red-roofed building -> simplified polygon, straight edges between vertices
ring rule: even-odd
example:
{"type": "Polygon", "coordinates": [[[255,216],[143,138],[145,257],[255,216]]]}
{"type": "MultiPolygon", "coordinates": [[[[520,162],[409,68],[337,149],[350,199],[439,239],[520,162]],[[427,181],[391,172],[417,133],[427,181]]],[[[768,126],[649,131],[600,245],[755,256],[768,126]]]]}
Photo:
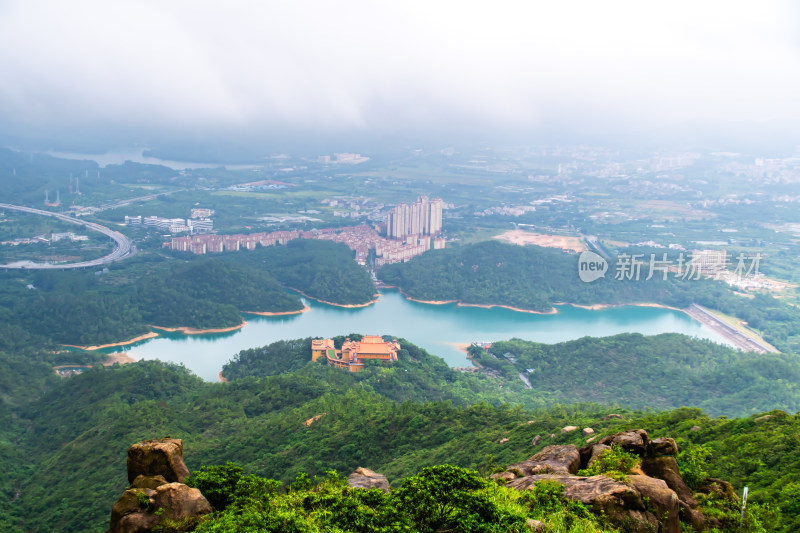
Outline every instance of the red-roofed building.
{"type": "Polygon", "coordinates": [[[362,371],[366,360],[376,360],[388,362],[397,361],[397,353],[400,349],[399,343],[395,340],[388,342],[384,341],[380,336],[370,335],[364,335],[360,341],[354,341],[348,338],[343,344],[341,350],[336,350],[332,339],[312,340],[312,360],[316,361],[323,357],[327,359],[328,364],[354,372],[362,371]]]}

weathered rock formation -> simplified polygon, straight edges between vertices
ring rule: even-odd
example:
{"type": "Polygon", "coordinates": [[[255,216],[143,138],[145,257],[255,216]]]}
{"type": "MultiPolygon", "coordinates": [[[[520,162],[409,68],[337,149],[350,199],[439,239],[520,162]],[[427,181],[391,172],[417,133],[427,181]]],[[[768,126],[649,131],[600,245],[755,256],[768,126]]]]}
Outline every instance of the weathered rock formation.
{"type": "Polygon", "coordinates": [[[169,482],[177,482],[181,483],[189,476],[189,472],[183,461],[183,445],[181,439],[155,439],[140,442],[131,446],[128,451],[127,462],[128,482],[132,483],[138,475],[150,476],[161,475],[169,482]]]}
{"type": "Polygon", "coordinates": [[[182,457],[183,448],[181,439],[158,439],[137,443],[129,448],[127,461],[128,479],[131,484],[112,508],[109,533],[142,533],[151,531],[154,527],[168,520],[187,523],[197,522],[202,516],[212,512],[212,507],[198,489],[192,488],[182,483],[189,474],[182,457]]]}
{"type": "MultiPolygon", "coordinates": [[[[607,436],[592,444],[579,448],[573,445],[558,445],[548,446],[525,462],[511,465],[504,472],[493,474],[494,478],[506,481],[506,486],[519,490],[529,489],[542,479],[555,481],[565,486],[564,497],[583,503],[595,512],[602,513],[613,522],[629,531],[669,533],[680,533],[681,521],[692,526],[697,532],[714,526],[713,521],[706,518],[697,508],[698,502],[681,477],[675,457],[678,451],[677,443],[671,438],[650,439],[646,431],[640,429],[621,432],[607,436]],[[623,482],[602,475],[586,477],[576,475],[579,470],[587,468],[606,450],[617,444],[624,450],[641,457],[641,470],[627,476],[623,482]]],[[[737,499],[731,484],[721,480],[709,479],[700,492],[714,492],[722,498],[737,499]]]]}
{"type": "Polygon", "coordinates": [[[507,471],[492,475],[493,478],[509,481],[517,478],[543,474],[577,474],[581,464],[578,449],[572,445],[552,445],[545,448],[525,462],[515,464],[508,467],[507,471]]]}
{"type": "Polygon", "coordinates": [[[390,488],[388,481],[385,475],[377,473],[369,469],[360,467],[348,476],[348,486],[354,488],[372,489],[374,488],[379,489],[388,494],[390,488]]]}

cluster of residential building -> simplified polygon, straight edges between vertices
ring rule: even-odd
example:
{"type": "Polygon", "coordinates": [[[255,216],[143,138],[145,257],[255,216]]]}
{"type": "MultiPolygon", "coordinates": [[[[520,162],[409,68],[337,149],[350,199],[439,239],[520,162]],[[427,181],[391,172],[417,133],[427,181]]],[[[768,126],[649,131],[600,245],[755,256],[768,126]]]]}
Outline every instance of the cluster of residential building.
{"type": "Polygon", "coordinates": [[[404,262],[414,257],[422,254],[431,249],[441,249],[445,248],[446,243],[445,239],[440,237],[418,236],[408,236],[405,242],[383,239],[380,244],[376,249],[375,267],[379,267],[391,263],[404,262]]]}
{"type": "MultiPolygon", "coordinates": [[[[327,240],[343,243],[355,252],[355,260],[362,266],[366,265],[370,256],[370,250],[374,250],[374,266],[379,267],[385,264],[407,261],[432,249],[443,249],[446,244],[445,239],[441,237],[443,201],[439,198],[430,200],[424,195],[411,204],[399,204],[388,213],[385,226],[375,221],[374,228],[365,224],[338,228],[317,229],[309,231],[280,231],[265,233],[222,235],[207,234],[213,227],[209,218],[189,219],[161,219],[157,217],[125,217],[126,224],[137,224],[150,225],[166,229],[172,233],[187,232],[195,235],[173,237],[165,246],[176,251],[190,252],[196,254],[217,253],[247,249],[251,250],[259,246],[272,246],[286,243],[296,238],[327,240]],[[377,231],[385,228],[386,236],[382,237],[377,231]],[[209,226],[201,225],[207,221],[209,226]]],[[[334,208],[343,202],[350,207],[365,205],[369,201],[365,198],[335,198],[323,200],[334,208]]],[[[208,217],[211,213],[193,210],[193,215],[208,217]]]]}
{"type": "Polygon", "coordinates": [[[205,234],[189,236],[173,237],[170,242],[164,243],[164,246],[176,251],[190,252],[194,254],[201,255],[208,253],[217,253],[238,251],[242,248],[252,250],[259,246],[273,246],[277,244],[285,244],[292,240],[300,237],[303,232],[295,231],[280,231],[276,232],[263,233],[224,235],[205,234]]]}
{"type": "Polygon", "coordinates": [[[358,342],[347,338],[344,342],[341,349],[336,349],[332,339],[322,339],[312,340],[312,360],[317,361],[324,357],[330,365],[353,372],[361,371],[365,365],[365,361],[370,360],[382,361],[387,363],[397,361],[397,353],[400,349],[400,345],[396,339],[389,342],[384,341],[382,337],[373,335],[365,335],[358,342]]]}
{"type": "Polygon", "coordinates": [[[218,253],[246,249],[251,250],[259,246],[273,246],[279,244],[283,245],[296,238],[328,240],[345,244],[355,252],[355,260],[362,265],[366,265],[370,250],[375,250],[375,267],[390,263],[405,261],[430,249],[440,249],[446,247],[444,238],[422,236],[406,242],[390,240],[381,237],[375,229],[366,225],[338,228],[327,228],[309,231],[280,231],[265,233],[226,235],[201,235],[174,237],[164,245],[172,250],[190,252],[195,254],[218,253]]]}

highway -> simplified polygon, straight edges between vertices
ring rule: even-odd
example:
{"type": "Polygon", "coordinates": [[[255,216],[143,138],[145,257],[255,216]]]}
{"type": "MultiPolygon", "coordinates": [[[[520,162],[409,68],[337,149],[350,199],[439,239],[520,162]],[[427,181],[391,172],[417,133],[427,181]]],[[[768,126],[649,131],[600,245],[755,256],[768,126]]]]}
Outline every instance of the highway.
{"type": "Polygon", "coordinates": [[[756,335],[750,336],[740,331],[711,312],[707,309],[694,303],[684,310],[688,315],[713,329],[743,351],[753,351],[761,353],[780,353],[777,349],[772,346],[756,335]]]}
{"type": "Polygon", "coordinates": [[[66,215],[38,209],[8,204],[0,203],[0,209],[14,210],[38,215],[55,217],[63,221],[83,226],[89,229],[102,233],[115,241],[115,249],[107,255],[93,260],[75,263],[63,264],[36,263],[25,261],[0,266],[5,269],[15,268],[20,269],[75,269],[100,266],[127,258],[135,254],[135,248],[129,238],[118,232],[104,226],[66,215]]]}

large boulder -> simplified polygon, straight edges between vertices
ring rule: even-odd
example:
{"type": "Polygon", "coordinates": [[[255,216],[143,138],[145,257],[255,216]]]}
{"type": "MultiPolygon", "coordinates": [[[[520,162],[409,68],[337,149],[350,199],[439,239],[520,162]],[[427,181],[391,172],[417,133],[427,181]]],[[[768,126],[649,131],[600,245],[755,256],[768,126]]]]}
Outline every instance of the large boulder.
{"type": "Polygon", "coordinates": [[[643,472],[648,476],[660,479],[665,481],[669,488],[675,492],[680,500],[693,509],[697,506],[697,502],[691,490],[682,479],[676,459],[672,456],[660,456],[658,457],[647,457],[643,459],[641,467],[643,472]]]}
{"type": "Polygon", "coordinates": [[[388,481],[385,475],[377,473],[369,469],[360,467],[348,476],[348,486],[353,488],[374,489],[379,489],[388,494],[390,488],[388,481]]]}
{"type": "Polygon", "coordinates": [[[154,476],[150,476],[138,475],[131,484],[129,488],[142,488],[155,489],[162,485],[169,483],[164,477],[160,475],[154,476]]]}
{"type": "Polygon", "coordinates": [[[617,481],[605,476],[582,477],[570,475],[560,475],[545,474],[528,476],[513,480],[505,486],[519,490],[531,489],[537,482],[545,480],[555,481],[565,486],[564,495],[567,499],[580,502],[587,506],[595,513],[601,513],[614,523],[625,527],[627,531],[640,533],[658,531],[659,523],[657,517],[647,509],[640,493],[635,487],[622,482],[617,481]]]}
{"type": "MultiPolygon", "coordinates": [[[[650,439],[645,429],[636,429],[613,434],[578,449],[571,446],[549,446],[527,461],[509,466],[506,471],[491,476],[507,482],[506,486],[520,490],[530,488],[543,479],[555,480],[565,486],[564,497],[587,504],[595,513],[602,513],[625,531],[657,531],[661,533],[679,533],[682,521],[698,532],[714,525],[714,521],[701,513],[692,492],[681,477],[676,458],[678,447],[673,438],[650,439]],[[590,467],[611,445],[619,445],[623,450],[641,457],[641,467],[633,470],[622,483],[604,476],[582,477],[573,475],[580,469],[590,467]]],[[[729,483],[719,480],[709,480],[701,490],[728,499],[737,497],[729,483]]]]}
{"type": "Polygon", "coordinates": [[[157,439],[140,442],[131,446],[128,451],[127,464],[128,479],[131,484],[112,508],[109,533],[141,533],[148,532],[166,520],[181,522],[187,527],[194,525],[214,510],[198,489],[189,487],[181,482],[189,475],[182,456],[183,448],[181,439],[157,439]]]}
{"type": "Polygon", "coordinates": [[[673,438],[665,437],[661,437],[650,441],[647,448],[647,455],[652,457],[667,456],[676,456],[678,453],[678,447],[676,442],[673,438]]]}
{"type": "Polygon", "coordinates": [[[183,460],[183,447],[182,440],[166,438],[142,441],[131,446],[128,451],[127,462],[128,482],[132,483],[138,475],[149,476],[161,475],[169,482],[183,482],[189,476],[189,472],[183,460]]]}
{"type": "Polygon", "coordinates": [[[159,517],[152,513],[146,511],[156,491],[153,489],[127,489],[113,506],[111,514],[109,533],[137,533],[150,531],[159,522],[159,517]]]}
{"type": "Polygon", "coordinates": [[[201,516],[212,512],[213,508],[199,490],[180,483],[175,482],[163,485],[155,489],[156,493],[153,498],[156,509],[164,509],[162,518],[177,520],[201,516]]]}
{"type": "Polygon", "coordinates": [[[514,478],[539,474],[576,474],[580,467],[580,455],[577,447],[573,445],[549,445],[526,461],[508,466],[505,472],[491,475],[496,479],[502,479],[508,481],[514,478]]]}
{"type": "Polygon", "coordinates": [[[655,515],[660,525],[659,533],[680,533],[680,508],[679,499],[676,493],[670,489],[665,481],[642,475],[629,475],[626,480],[638,490],[646,504],[647,509],[655,515]]]}
{"type": "MultiPolygon", "coordinates": [[[[596,460],[607,450],[611,449],[610,446],[603,444],[595,444],[590,446],[584,447],[589,451],[588,455],[588,459],[586,459],[585,466],[587,468],[591,467],[596,460]]],[[[586,454],[582,452],[582,464],[586,454]]]]}
{"type": "Polygon", "coordinates": [[[174,482],[161,485],[154,489],[146,488],[132,488],[125,491],[122,496],[114,505],[112,510],[109,533],[147,533],[167,519],[174,521],[181,521],[187,524],[196,523],[205,515],[213,511],[212,507],[198,489],[189,487],[181,483],[174,482]]]}
{"type": "Polygon", "coordinates": [[[610,446],[617,443],[623,450],[636,455],[643,456],[647,453],[648,445],[650,440],[646,431],[642,429],[625,431],[604,437],[598,443],[610,446]]]}

